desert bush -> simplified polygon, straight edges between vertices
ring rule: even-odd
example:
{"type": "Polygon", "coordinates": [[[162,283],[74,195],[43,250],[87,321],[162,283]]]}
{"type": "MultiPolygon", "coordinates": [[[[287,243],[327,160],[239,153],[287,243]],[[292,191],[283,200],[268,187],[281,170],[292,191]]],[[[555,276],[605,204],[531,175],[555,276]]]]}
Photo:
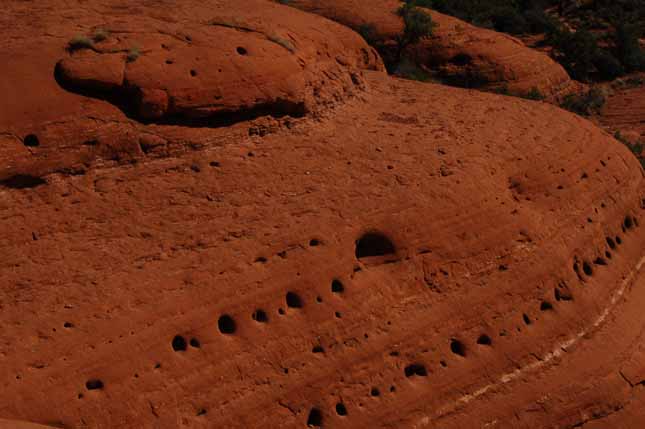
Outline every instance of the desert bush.
{"type": "Polygon", "coordinates": [[[91,39],[85,36],[78,35],[71,39],[68,43],[68,50],[72,52],[83,49],[91,49],[94,47],[91,39]]]}
{"type": "Polygon", "coordinates": [[[434,26],[430,15],[420,9],[414,4],[406,4],[399,9],[399,15],[403,18],[405,26],[403,35],[400,37],[399,44],[403,47],[417,42],[422,38],[430,36],[434,26]]]}
{"type": "Polygon", "coordinates": [[[578,114],[586,116],[599,112],[604,105],[606,100],[601,90],[595,87],[582,94],[571,94],[565,97],[561,105],[561,107],[578,114]]]}
{"type": "Polygon", "coordinates": [[[598,48],[594,55],[592,62],[598,72],[600,79],[607,80],[612,80],[624,74],[625,70],[619,60],[606,50],[598,48]]]}
{"type": "Polygon", "coordinates": [[[544,100],[544,96],[539,90],[537,87],[532,87],[530,91],[525,95],[524,94],[524,98],[531,100],[539,101],[544,100]]]}
{"type": "Polygon", "coordinates": [[[109,36],[109,31],[104,29],[99,28],[95,30],[92,36],[92,40],[96,43],[106,40],[109,36]]]}
{"type": "Polygon", "coordinates": [[[643,167],[645,168],[645,160],[642,156],[643,148],[644,148],[643,144],[639,142],[631,143],[625,138],[621,134],[619,130],[614,133],[614,138],[624,144],[637,158],[643,167]]]}
{"type": "Polygon", "coordinates": [[[629,24],[621,23],[616,27],[615,39],[616,51],[617,55],[624,67],[628,71],[636,71],[645,70],[645,53],[640,46],[639,40],[642,30],[634,24],[629,24]]]}
{"type": "Polygon", "coordinates": [[[376,29],[374,25],[369,23],[359,25],[358,32],[368,44],[372,45],[378,41],[378,34],[376,29]]]}
{"type": "Polygon", "coordinates": [[[128,50],[126,57],[127,62],[133,62],[137,60],[140,57],[141,53],[140,48],[136,47],[133,47],[128,50]]]}

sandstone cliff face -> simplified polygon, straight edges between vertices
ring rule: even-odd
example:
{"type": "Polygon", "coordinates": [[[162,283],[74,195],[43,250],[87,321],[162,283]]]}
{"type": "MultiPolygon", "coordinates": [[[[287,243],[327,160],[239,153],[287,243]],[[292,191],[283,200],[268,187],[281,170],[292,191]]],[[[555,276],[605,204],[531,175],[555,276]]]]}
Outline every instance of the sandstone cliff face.
{"type": "Polygon", "coordinates": [[[154,1],[132,7],[129,2],[88,2],[68,9],[55,0],[8,4],[0,53],[6,71],[0,108],[0,285],[0,417],[67,428],[426,427],[573,427],[605,415],[622,422],[640,418],[645,364],[642,347],[643,267],[643,170],[627,149],[588,121],[544,103],[387,77],[379,60],[355,34],[328,20],[266,1],[255,0],[250,8],[228,0],[209,3],[154,1]],[[107,39],[93,49],[67,53],[65,47],[72,34],[102,28],[131,41],[136,35],[118,28],[141,28],[141,56],[127,64],[124,41],[107,39]],[[253,31],[195,26],[227,12],[253,24],[253,31]],[[263,37],[255,30],[292,36],[295,53],[263,37]],[[269,66],[268,56],[293,73],[293,81],[269,66]],[[305,109],[286,112],[278,101],[291,100],[305,109]],[[208,99],[221,90],[226,109],[208,99]],[[241,65],[246,59],[267,66],[266,70],[241,65]],[[222,68],[230,82],[215,77],[213,67],[222,68]],[[131,108],[150,105],[159,116],[131,108]],[[256,100],[265,110],[249,116],[256,100]],[[177,55],[161,55],[164,43],[177,55]],[[171,65],[184,67],[175,80],[171,65]],[[161,93],[171,100],[164,111],[161,93]],[[107,43],[122,43],[108,52],[107,43]]]}
{"type": "Polygon", "coordinates": [[[619,130],[623,135],[633,142],[645,141],[645,106],[645,87],[637,87],[626,89],[618,90],[608,98],[600,116],[600,123],[606,128],[614,130],[619,130]]]}
{"type": "MultiPolygon", "coordinates": [[[[431,16],[436,26],[431,37],[423,39],[418,43],[408,47],[402,55],[409,58],[416,64],[435,73],[438,78],[451,85],[509,92],[513,94],[524,95],[537,90],[549,101],[558,101],[568,94],[579,90],[578,84],[572,81],[564,69],[544,53],[526,47],[520,40],[504,34],[474,26],[456,18],[433,11],[424,9],[431,16]]],[[[403,22],[396,12],[402,3],[395,0],[379,0],[375,2],[364,2],[341,0],[295,0],[289,5],[330,18],[363,33],[373,31],[372,38],[387,58],[395,49],[396,39],[403,31],[403,22]]]]}
{"type": "Polygon", "coordinates": [[[411,47],[408,53],[415,62],[428,68],[437,70],[446,82],[462,86],[468,86],[498,90],[503,89],[514,94],[527,94],[535,89],[549,100],[557,100],[568,94],[577,90],[577,84],[570,79],[564,68],[543,53],[526,47],[521,41],[506,34],[476,27],[453,17],[425,9],[437,25],[432,37],[422,40],[416,45],[411,47]]]}

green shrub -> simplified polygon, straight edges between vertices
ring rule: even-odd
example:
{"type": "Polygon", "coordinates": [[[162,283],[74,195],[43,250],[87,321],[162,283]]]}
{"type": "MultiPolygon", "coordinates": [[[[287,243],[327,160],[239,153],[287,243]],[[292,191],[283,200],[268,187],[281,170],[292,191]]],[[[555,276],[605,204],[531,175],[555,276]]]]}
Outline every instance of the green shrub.
{"type": "Polygon", "coordinates": [[[85,49],[93,49],[94,47],[92,40],[85,36],[78,35],[71,39],[68,43],[68,50],[72,52],[75,51],[85,49]]]}
{"type": "Polygon", "coordinates": [[[637,26],[632,24],[626,24],[622,23],[616,27],[615,39],[616,51],[619,59],[627,71],[636,71],[645,70],[645,52],[640,48],[639,37],[641,37],[641,32],[637,26]]]}
{"type": "Polygon", "coordinates": [[[141,54],[140,48],[136,47],[133,47],[128,50],[128,52],[126,56],[126,60],[128,63],[136,61],[140,56],[141,54]]]}
{"type": "Polygon", "coordinates": [[[621,134],[619,130],[614,133],[614,138],[624,144],[637,158],[643,167],[645,168],[645,160],[642,156],[643,148],[644,148],[643,144],[639,142],[632,144],[625,138],[621,134]]]}
{"type": "Polygon", "coordinates": [[[92,40],[96,43],[106,40],[109,36],[109,34],[110,34],[108,30],[102,29],[98,28],[100,29],[96,29],[92,36],[92,40]]]}
{"type": "Polygon", "coordinates": [[[595,37],[585,29],[581,29],[575,32],[572,32],[565,28],[561,28],[551,35],[551,42],[556,50],[556,58],[574,79],[585,81],[589,80],[590,74],[593,69],[593,61],[598,48],[595,37]]]}
{"type": "Polygon", "coordinates": [[[544,100],[544,96],[539,90],[537,87],[533,87],[524,97],[525,98],[531,100],[539,101],[544,100]]]}
{"type": "Polygon", "coordinates": [[[403,35],[400,38],[399,43],[402,48],[410,44],[414,44],[423,38],[432,35],[432,31],[434,26],[430,15],[418,8],[413,4],[406,4],[399,9],[399,15],[403,18],[405,26],[403,35]]]}
{"type": "Polygon", "coordinates": [[[376,29],[374,25],[369,23],[359,25],[358,32],[363,38],[367,43],[371,45],[377,42],[379,38],[376,29]]]}
{"type": "Polygon", "coordinates": [[[528,25],[525,19],[516,8],[509,6],[505,6],[496,9],[491,12],[490,19],[493,27],[496,31],[509,33],[512,34],[522,34],[526,33],[528,29],[528,25]]]}
{"type": "Polygon", "coordinates": [[[605,103],[605,98],[603,94],[599,89],[594,87],[587,92],[582,94],[571,94],[565,97],[565,98],[560,106],[577,114],[587,116],[599,112],[605,103]]]}
{"type": "Polygon", "coordinates": [[[600,78],[604,80],[612,80],[624,74],[625,71],[619,60],[614,57],[611,53],[603,49],[598,48],[598,49],[594,55],[592,62],[598,72],[600,78]]]}

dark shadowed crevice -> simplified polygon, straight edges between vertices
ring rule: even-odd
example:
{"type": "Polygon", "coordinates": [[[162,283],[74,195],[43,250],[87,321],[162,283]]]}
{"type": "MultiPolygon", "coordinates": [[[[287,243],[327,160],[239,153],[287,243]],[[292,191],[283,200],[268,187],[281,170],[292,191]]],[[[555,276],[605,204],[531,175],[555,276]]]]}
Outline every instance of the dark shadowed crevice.
{"type": "Polygon", "coordinates": [[[425,366],[421,364],[417,363],[414,363],[409,365],[404,368],[404,373],[407,378],[414,376],[426,377],[428,375],[425,366]]]}
{"type": "Polygon", "coordinates": [[[464,344],[458,340],[454,339],[452,339],[450,344],[450,348],[453,353],[459,356],[464,357],[466,356],[466,348],[464,344]]]}
{"type": "Polygon", "coordinates": [[[230,335],[234,334],[237,328],[235,320],[229,315],[225,314],[218,319],[218,328],[221,333],[226,335],[230,335]]]}
{"type": "MultiPolygon", "coordinates": [[[[212,128],[227,127],[237,123],[249,121],[265,116],[280,118],[287,116],[298,118],[304,117],[307,112],[305,103],[279,99],[250,106],[243,106],[235,110],[219,110],[210,114],[191,112],[179,112],[171,110],[161,117],[153,119],[143,117],[140,113],[140,88],[124,86],[109,90],[87,88],[77,84],[65,78],[59,64],[55,66],[54,77],[59,86],[69,92],[105,101],[120,109],[128,118],[144,124],[172,125],[199,128],[212,128]]],[[[172,99],[168,102],[172,106],[172,99]]]]}
{"type": "Polygon", "coordinates": [[[43,179],[39,177],[30,175],[15,175],[1,181],[0,182],[0,186],[13,189],[28,189],[37,187],[48,183],[43,179]]]}
{"type": "Polygon", "coordinates": [[[312,408],[309,413],[307,421],[307,426],[310,427],[321,427],[323,422],[323,418],[322,413],[318,408],[312,408]]]}
{"type": "Polygon", "coordinates": [[[384,234],[377,232],[368,232],[361,236],[356,242],[355,255],[357,259],[390,255],[395,254],[396,250],[393,242],[384,234]]]}

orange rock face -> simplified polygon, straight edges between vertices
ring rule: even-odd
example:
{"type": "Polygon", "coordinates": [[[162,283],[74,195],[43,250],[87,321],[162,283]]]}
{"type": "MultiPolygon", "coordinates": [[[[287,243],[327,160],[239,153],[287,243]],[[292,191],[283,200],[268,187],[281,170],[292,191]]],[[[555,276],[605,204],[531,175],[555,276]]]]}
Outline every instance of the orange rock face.
{"type": "Polygon", "coordinates": [[[570,79],[564,68],[543,53],[526,47],[521,41],[508,35],[490,30],[475,27],[456,18],[426,9],[436,24],[432,37],[420,41],[417,45],[410,48],[409,55],[418,63],[424,65],[430,69],[437,69],[446,81],[461,85],[492,89],[505,89],[514,94],[526,94],[534,89],[550,100],[555,100],[577,90],[576,84],[570,79]]]}
{"type": "Polygon", "coordinates": [[[45,0],[36,3],[10,2],[0,22],[0,50],[5,98],[0,99],[0,384],[0,428],[19,427],[17,421],[67,428],[342,428],[591,427],[605,417],[615,426],[643,422],[645,363],[642,338],[644,286],[643,169],[626,148],[590,122],[545,103],[388,77],[375,53],[352,31],[321,17],[267,1],[153,2],[88,1],[81,5],[45,0]],[[90,35],[98,28],[110,30],[110,37],[71,54],[65,48],[78,29],[90,35]],[[254,31],[212,24],[232,17],[254,31]],[[256,32],[289,38],[294,52],[256,32]],[[284,106],[303,106],[297,113],[284,106]]]}
{"type": "MultiPolygon", "coordinates": [[[[406,49],[404,55],[428,70],[433,71],[448,84],[492,90],[502,90],[514,94],[527,94],[536,89],[550,101],[556,101],[568,94],[579,90],[578,85],[571,80],[564,69],[545,54],[526,47],[520,40],[504,34],[474,26],[455,18],[424,8],[436,25],[433,35],[406,49]]],[[[341,0],[293,0],[289,5],[330,18],[362,32],[370,30],[374,32],[373,37],[379,40],[382,50],[391,51],[396,39],[403,31],[402,19],[396,13],[401,3],[395,0],[380,0],[373,2],[365,2],[341,0]]]]}
{"type": "Polygon", "coordinates": [[[615,91],[617,92],[609,97],[606,104],[601,112],[600,121],[603,126],[613,130],[619,130],[626,137],[634,142],[645,141],[645,101],[645,87],[639,87],[615,91]]]}

